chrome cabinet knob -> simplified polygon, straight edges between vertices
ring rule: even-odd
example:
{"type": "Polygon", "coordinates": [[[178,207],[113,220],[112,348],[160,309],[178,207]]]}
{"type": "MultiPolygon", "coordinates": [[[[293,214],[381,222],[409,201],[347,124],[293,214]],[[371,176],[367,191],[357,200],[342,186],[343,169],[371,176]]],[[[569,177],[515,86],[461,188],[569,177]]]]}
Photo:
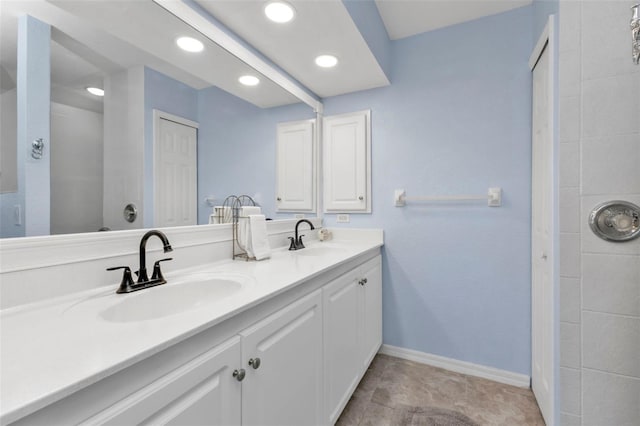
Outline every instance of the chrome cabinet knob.
{"type": "Polygon", "coordinates": [[[261,362],[260,358],[256,357],[257,358],[251,358],[248,362],[249,365],[255,369],[257,369],[260,367],[261,363],[261,362]]]}
{"type": "Polygon", "coordinates": [[[233,371],[233,377],[236,378],[237,381],[242,382],[245,377],[246,373],[244,369],[237,369],[233,371]]]}

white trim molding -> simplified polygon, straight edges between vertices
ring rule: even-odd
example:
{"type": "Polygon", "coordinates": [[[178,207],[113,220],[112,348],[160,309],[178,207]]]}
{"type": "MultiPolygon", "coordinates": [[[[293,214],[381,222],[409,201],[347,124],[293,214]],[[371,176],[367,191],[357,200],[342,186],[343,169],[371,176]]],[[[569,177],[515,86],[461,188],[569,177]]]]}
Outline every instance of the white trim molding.
{"type": "Polygon", "coordinates": [[[409,349],[383,344],[379,353],[412,361],[455,372],[483,378],[497,382],[519,387],[526,388],[530,388],[530,376],[523,374],[472,363],[409,349]]]}
{"type": "MultiPolygon", "coordinates": [[[[552,220],[550,225],[551,245],[547,260],[551,265],[552,295],[553,299],[551,313],[552,334],[550,343],[551,361],[552,365],[549,367],[552,371],[548,386],[551,394],[548,409],[543,412],[543,416],[548,426],[553,426],[559,423],[559,361],[560,357],[559,350],[560,335],[559,324],[559,284],[560,280],[559,231],[559,152],[557,111],[558,59],[557,54],[556,15],[549,15],[545,26],[542,31],[530,56],[528,63],[532,74],[545,49],[548,55],[548,65],[549,84],[547,102],[548,125],[549,139],[551,143],[551,157],[550,161],[551,169],[551,202],[552,220]]],[[[533,339],[532,342],[532,376],[534,371],[533,366],[533,339]]],[[[546,402],[540,401],[539,405],[543,406],[546,402]]],[[[534,393],[536,400],[540,397],[534,393]]],[[[534,320],[532,312],[532,324],[534,320]]]]}
{"type": "Polygon", "coordinates": [[[271,65],[244,46],[211,22],[184,2],[172,0],[155,0],[153,1],[192,27],[206,36],[221,47],[251,67],[271,80],[306,104],[313,108],[315,112],[322,112],[322,103],[317,99],[308,93],[298,84],[289,77],[284,75],[271,65]]]}

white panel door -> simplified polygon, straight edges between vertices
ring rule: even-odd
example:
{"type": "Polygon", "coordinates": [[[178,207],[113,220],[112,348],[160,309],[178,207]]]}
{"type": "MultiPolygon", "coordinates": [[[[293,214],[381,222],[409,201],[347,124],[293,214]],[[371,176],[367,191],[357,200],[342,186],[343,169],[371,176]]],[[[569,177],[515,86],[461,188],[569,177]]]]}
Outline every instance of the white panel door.
{"type": "Polygon", "coordinates": [[[370,173],[370,111],[326,117],[323,121],[323,130],[324,200],[326,212],[370,212],[371,208],[370,173]]]}
{"type": "Polygon", "coordinates": [[[552,411],[553,389],[553,314],[554,304],[552,270],[552,235],[551,230],[553,217],[552,202],[552,168],[553,152],[549,104],[553,99],[550,82],[549,49],[545,47],[533,71],[532,128],[532,388],[545,421],[550,425],[553,415],[552,411]]]}
{"type": "Polygon", "coordinates": [[[155,145],[154,184],[154,227],[160,227],[197,225],[197,128],[160,117],[155,145]]]}
{"type": "Polygon", "coordinates": [[[364,363],[364,369],[368,366],[379,349],[382,343],[382,287],[381,260],[378,256],[376,259],[370,261],[361,267],[361,276],[358,281],[362,294],[360,301],[361,316],[362,321],[361,328],[362,338],[361,353],[359,357],[361,363],[364,363]]]}
{"type": "Polygon", "coordinates": [[[309,120],[301,122],[283,123],[278,124],[277,137],[277,171],[276,206],[278,211],[313,211],[315,206],[315,169],[314,153],[315,149],[314,138],[314,120],[309,120]]]}
{"type": "Polygon", "coordinates": [[[242,332],[242,355],[246,376],[243,382],[242,399],[242,423],[246,426],[261,425],[294,426],[317,425],[322,423],[322,299],[321,290],[317,290],[261,321],[249,329],[242,332]],[[257,369],[254,361],[251,366],[250,360],[261,359],[257,369]]]}
{"type": "Polygon", "coordinates": [[[86,425],[210,425],[230,426],[241,424],[241,383],[233,377],[233,371],[240,366],[241,347],[240,338],[237,336],[208,351],[115,404],[82,423],[86,425]]]}
{"type": "Polygon", "coordinates": [[[360,328],[360,301],[363,291],[357,283],[356,272],[351,272],[340,277],[323,287],[324,357],[324,368],[325,424],[335,424],[340,414],[358,383],[362,369],[361,349],[362,343],[362,334],[360,328]]]}

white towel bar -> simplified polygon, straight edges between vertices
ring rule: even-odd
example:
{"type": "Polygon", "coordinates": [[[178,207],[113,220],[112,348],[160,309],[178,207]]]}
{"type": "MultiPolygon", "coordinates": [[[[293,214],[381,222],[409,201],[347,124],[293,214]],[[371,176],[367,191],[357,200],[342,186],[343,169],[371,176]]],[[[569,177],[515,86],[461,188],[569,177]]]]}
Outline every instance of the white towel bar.
{"type": "Polygon", "coordinates": [[[394,203],[396,207],[401,207],[405,206],[407,201],[464,201],[483,200],[487,200],[487,205],[490,207],[497,207],[501,206],[502,189],[498,187],[488,188],[488,193],[485,195],[464,195],[442,196],[423,196],[407,197],[405,189],[397,189],[394,193],[394,203]]]}

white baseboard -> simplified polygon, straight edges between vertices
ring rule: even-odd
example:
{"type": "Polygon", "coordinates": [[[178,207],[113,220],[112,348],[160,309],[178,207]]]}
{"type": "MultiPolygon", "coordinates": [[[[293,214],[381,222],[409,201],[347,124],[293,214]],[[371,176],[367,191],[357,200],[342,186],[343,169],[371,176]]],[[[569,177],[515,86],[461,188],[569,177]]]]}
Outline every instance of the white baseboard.
{"type": "Polygon", "coordinates": [[[404,359],[460,373],[475,376],[502,383],[519,387],[526,388],[530,387],[530,376],[481,365],[458,360],[409,349],[383,344],[379,353],[404,359]]]}

